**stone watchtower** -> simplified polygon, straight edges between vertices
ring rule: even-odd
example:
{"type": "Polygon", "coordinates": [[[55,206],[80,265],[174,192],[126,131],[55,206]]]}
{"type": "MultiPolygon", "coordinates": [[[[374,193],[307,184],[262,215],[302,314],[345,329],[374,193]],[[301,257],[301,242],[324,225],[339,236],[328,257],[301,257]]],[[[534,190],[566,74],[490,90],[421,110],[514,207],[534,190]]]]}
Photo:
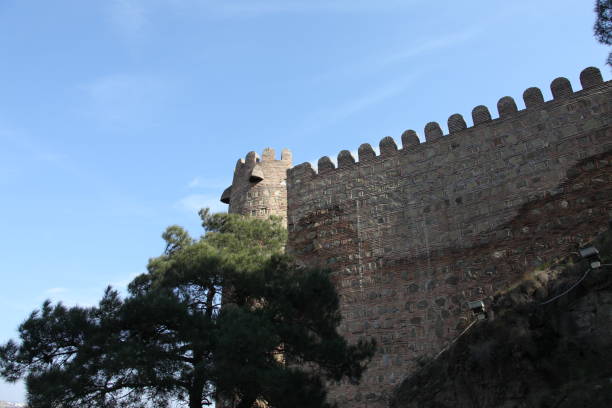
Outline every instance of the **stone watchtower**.
{"type": "Polygon", "coordinates": [[[286,185],[287,171],[292,165],[292,155],[288,149],[283,149],[280,160],[275,160],[275,151],[269,147],[263,151],[261,160],[255,151],[250,152],[246,155],[246,159],[239,159],[236,165],[232,185],[223,192],[221,202],[229,205],[228,213],[233,213],[251,216],[258,218],[267,218],[271,215],[282,217],[286,223],[287,215],[287,189],[286,185]]]}

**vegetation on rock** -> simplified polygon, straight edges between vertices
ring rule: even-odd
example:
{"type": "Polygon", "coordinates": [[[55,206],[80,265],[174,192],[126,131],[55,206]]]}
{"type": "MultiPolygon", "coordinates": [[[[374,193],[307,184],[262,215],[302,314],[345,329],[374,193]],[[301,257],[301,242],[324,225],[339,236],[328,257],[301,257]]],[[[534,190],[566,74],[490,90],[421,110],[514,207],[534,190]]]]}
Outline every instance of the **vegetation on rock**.
{"type": "MultiPolygon", "coordinates": [[[[431,361],[403,382],[396,391],[391,408],[519,407],[592,408],[612,406],[612,314],[612,267],[607,266],[591,271],[580,284],[566,294],[547,303],[551,299],[572,287],[588,268],[587,263],[576,255],[571,255],[555,264],[528,275],[514,287],[495,296],[490,307],[492,314],[490,319],[477,324],[437,358],[431,361]]],[[[612,264],[612,231],[608,231],[593,243],[602,253],[604,264],[612,264]]]]}

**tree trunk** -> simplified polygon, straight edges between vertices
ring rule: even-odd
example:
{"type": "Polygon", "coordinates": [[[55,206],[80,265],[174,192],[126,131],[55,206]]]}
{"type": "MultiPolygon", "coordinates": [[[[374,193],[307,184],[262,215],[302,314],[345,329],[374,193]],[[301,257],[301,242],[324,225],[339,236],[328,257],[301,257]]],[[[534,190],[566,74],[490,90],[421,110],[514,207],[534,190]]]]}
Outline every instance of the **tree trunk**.
{"type": "Polygon", "coordinates": [[[252,407],[256,400],[256,398],[252,397],[246,397],[242,399],[237,406],[237,408],[252,408],[252,407]]]}
{"type": "Polygon", "coordinates": [[[202,402],[204,390],[204,387],[206,383],[206,379],[202,376],[198,369],[200,365],[204,358],[204,354],[201,350],[196,347],[193,351],[194,366],[193,367],[194,372],[191,384],[189,391],[189,408],[202,408],[202,402]]]}
{"type": "Polygon", "coordinates": [[[189,408],[202,408],[202,389],[197,389],[197,387],[192,387],[189,391],[189,408]]]}

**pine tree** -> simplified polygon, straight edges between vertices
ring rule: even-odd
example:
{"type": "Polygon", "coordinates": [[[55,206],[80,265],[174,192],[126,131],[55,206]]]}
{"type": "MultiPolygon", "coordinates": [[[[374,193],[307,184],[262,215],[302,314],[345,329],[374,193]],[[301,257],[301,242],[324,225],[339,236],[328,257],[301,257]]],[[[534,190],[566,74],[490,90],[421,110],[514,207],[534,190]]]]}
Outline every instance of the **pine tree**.
{"type": "MultiPolygon", "coordinates": [[[[595,5],[596,21],[594,25],[594,33],[599,42],[608,45],[612,45],[612,0],[596,0],[595,5]]],[[[608,65],[612,65],[612,52],[610,52],[607,61],[608,65]]]]}
{"type": "Polygon", "coordinates": [[[210,215],[206,210],[201,213],[206,234],[196,241],[182,228],[173,225],[162,234],[167,246],[162,255],[149,261],[148,271],[132,280],[125,299],[109,287],[98,305],[90,308],[72,307],[46,302],[19,327],[20,343],[10,341],[0,348],[0,375],[11,382],[25,377],[30,407],[164,407],[177,399],[192,408],[208,406],[222,396],[240,408],[250,408],[262,401],[270,407],[326,407],[325,382],[346,378],[357,382],[374,351],[374,343],[364,341],[351,346],[336,332],[340,319],[338,298],[327,271],[297,267],[284,253],[286,233],[279,220],[266,221],[225,214],[210,215]]]}

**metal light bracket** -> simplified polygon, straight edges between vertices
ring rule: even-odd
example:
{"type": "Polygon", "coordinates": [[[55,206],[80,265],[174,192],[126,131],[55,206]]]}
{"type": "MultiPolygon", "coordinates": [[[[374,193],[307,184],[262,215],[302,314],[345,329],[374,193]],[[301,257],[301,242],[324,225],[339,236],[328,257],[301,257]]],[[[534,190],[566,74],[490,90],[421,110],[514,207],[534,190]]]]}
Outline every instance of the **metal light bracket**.
{"type": "Polygon", "coordinates": [[[486,319],[486,312],[484,303],[481,299],[477,301],[472,301],[468,302],[468,306],[470,309],[474,314],[478,320],[482,320],[486,319]]]}
{"type": "Polygon", "coordinates": [[[579,253],[582,258],[588,261],[591,269],[596,269],[601,267],[601,260],[599,255],[599,251],[594,246],[590,246],[579,249],[579,253]]]}

